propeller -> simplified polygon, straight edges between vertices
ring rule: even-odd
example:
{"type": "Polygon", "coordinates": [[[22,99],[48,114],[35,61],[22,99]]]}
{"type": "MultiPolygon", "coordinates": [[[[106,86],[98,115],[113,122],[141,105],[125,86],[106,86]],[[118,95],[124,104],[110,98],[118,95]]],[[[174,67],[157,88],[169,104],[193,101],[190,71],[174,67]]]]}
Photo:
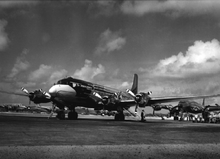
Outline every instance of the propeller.
{"type": "Polygon", "coordinates": [[[51,95],[48,93],[44,91],[43,93],[47,99],[51,99],[51,95]]]}
{"type": "Polygon", "coordinates": [[[22,86],[21,90],[28,95],[29,95],[29,94],[28,90],[23,87],[22,86]]]}
{"type": "Polygon", "coordinates": [[[29,105],[31,105],[31,100],[35,99],[34,98],[34,96],[33,92],[29,93],[29,91],[23,87],[21,89],[29,98],[29,105]]]}
{"type": "Polygon", "coordinates": [[[108,96],[104,96],[102,99],[102,103],[105,105],[107,105],[109,102],[109,97],[108,96]]]}
{"type": "Polygon", "coordinates": [[[109,101],[108,98],[108,96],[101,97],[101,95],[100,94],[96,92],[92,92],[91,96],[90,97],[99,104],[107,105],[109,101]]]}
{"type": "Polygon", "coordinates": [[[116,101],[120,101],[122,98],[122,92],[115,92],[114,95],[114,97],[116,101]]]}
{"type": "Polygon", "coordinates": [[[35,104],[44,103],[46,103],[51,101],[51,96],[50,94],[46,92],[41,89],[38,89],[34,91],[30,92],[26,89],[23,87],[21,89],[26,95],[27,96],[29,97],[29,104],[30,106],[32,100],[35,104]]]}
{"type": "Polygon", "coordinates": [[[130,89],[126,89],[126,92],[133,97],[136,103],[135,108],[135,113],[137,113],[137,108],[138,110],[139,104],[140,94],[136,94],[136,96],[130,89]]]}
{"type": "Polygon", "coordinates": [[[148,102],[146,101],[150,99],[149,95],[153,94],[152,93],[152,91],[146,92],[148,93],[141,92],[137,94],[134,94],[131,90],[127,89],[126,91],[129,95],[133,97],[136,103],[136,106],[135,111],[137,112],[138,107],[142,107],[146,105],[145,104],[148,102]]]}
{"type": "Polygon", "coordinates": [[[30,96],[27,94],[20,93],[8,91],[0,90],[0,93],[10,94],[22,96],[30,96]]]}
{"type": "Polygon", "coordinates": [[[129,89],[126,89],[126,92],[130,95],[135,98],[135,94],[129,89]]]}

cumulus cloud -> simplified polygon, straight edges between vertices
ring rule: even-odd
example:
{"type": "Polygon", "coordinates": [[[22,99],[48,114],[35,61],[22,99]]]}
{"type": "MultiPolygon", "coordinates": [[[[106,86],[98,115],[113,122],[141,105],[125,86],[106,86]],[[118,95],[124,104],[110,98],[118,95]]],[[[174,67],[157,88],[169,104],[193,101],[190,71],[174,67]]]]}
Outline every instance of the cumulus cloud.
{"type": "Polygon", "coordinates": [[[8,45],[9,39],[7,33],[5,32],[5,28],[7,24],[7,21],[3,20],[0,20],[0,51],[4,50],[8,45]]]}
{"type": "Polygon", "coordinates": [[[162,12],[166,12],[173,16],[177,16],[181,14],[190,15],[194,15],[209,14],[218,15],[220,10],[220,1],[216,0],[212,0],[206,1],[208,0],[200,1],[186,1],[172,0],[158,1],[160,0],[149,1],[129,0],[127,1],[123,1],[125,2],[121,5],[121,9],[123,13],[128,14],[132,14],[141,16],[142,15],[149,13],[162,12]]]}
{"type": "Polygon", "coordinates": [[[47,65],[41,64],[38,69],[30,73],[29,78],[30,81],[35,81],[40,79],[44,77],[45,77],[49,76],[47,75],[50,74],[52,67],[53,66],[49,66],[47,65]]]}
{"type": "Polygon", "coordinates": [[[89,14],[96,17],[102,15],[106,16],[110,16],[119,12],[120,11],[120,7],[119,7],[120,5],[117,0],[99,0],[91,2],[90,3],[88,10],[91,14],[89,14]]]}
{"type": "MultiPolygon", "coordinates": [[[[16,86],[20,87],[19,88],[23,87],[26,88],[35,87],[37,84],[34,82],[29,82],[17,81],[16,86]]],[[[18,92],[21,92],[20,88],[18,92]]]]}
{"type": "Polygon", "coordinates": [[[93,67],[92,65],[92,61],[86,59],[85,62],[84,66],[80,69],[77,69],[73,75],[73,77],[80,78],[80,79],[92,81],[94,78],[95,77],[98,75],[105,73],[105,70],[104,65],[103,67],[100,63],[97,67],[93,67]]]}
{"type": "Polygon", "coordinates": [[[56,71],[53,72],[49,78],[48,83],[51,84],[55,83],[62,78],[64,78],[67,74],[68,73],[67,70],[63,69],[62,70],[56,71]]]}
{"type": "MultiPolygon", "coordinates": [[[[145,69],[143,68],[139,70],[140,79],[144,79],[139,81],[139,87],[143,92],[149,91],[153,92],[152,96],[182,96],[199,95],[203,95],[220,94],[220,80],[219,82],[220,74],[220,42],[216,39],[212,39],[214,40],[204,42],[202,41],[195,41],[193,45],[189,47],[185,53],[180,52],[180,53],[167,58],[161,60],[151,69],[145,69]]],[[[212,104],[217,101],[213,99],[207,100],[207,104],[212,104]]]]}
{"type": "Polygon", "coordinates": [[[121,87],[126,88],[130,85],[127,81],[126,81],[122,83],[121,86],[121,87]]]}
{"type": "Polygon", "coordinates": [[[13,78],[21,72],[26,70],[30,67],[30,63],[26,60],[26,56],[28,52],[27,50],[24,50],[20,56],[18,57],[17,58],[15,63],[12,69],[10,75],[9,73],[8,78],[11,78],[9,79],[13,78]]]}
{"type": "Polygon", "coordinates": [[[160,61],[152,72],[153,75],[168,77],[174,77],[185,78],[194,76],[215,74],[220,72],[220,44],[218,40],[214,39],[211,41],[204,42],[202,41],[196,41],[193,46],[190,46],[184,55],[181,51],[178,55],[174,55],[168,58],[161,60],[160,61]]]}
{"type": "Polygon", "coordinates": [[[0,7],[4,8],[8,8],[18,6],[26,5],[30,5],[39,3],[39,1],[33,0],[10,0],[8,1],[0,1],[0,7]]]}
{"type": "Polygon", "coordinates": [[[121,49],[125,44],[126,42],[126,38],[124,38],[120,36],[120,32],[113,32],[108,29],[107,30],[103,32],[100,36],[99,41],[99,43],[95,51],[95,55],[99,55],[108,54],[113,51],[121,49]]]}

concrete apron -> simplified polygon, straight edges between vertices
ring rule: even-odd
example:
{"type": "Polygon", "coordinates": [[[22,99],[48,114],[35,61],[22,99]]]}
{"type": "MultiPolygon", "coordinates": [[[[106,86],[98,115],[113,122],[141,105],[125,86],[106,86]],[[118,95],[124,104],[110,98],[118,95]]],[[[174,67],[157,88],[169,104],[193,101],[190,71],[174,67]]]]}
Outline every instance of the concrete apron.
{"type": "Polygon", "coordinates": [[[100,158],[104,159],[109,158],[120,159],[127,158],[125,159],[142,158],[167,158],[171,159],[192,158],[192,159],[199,158],[220,158],[220,144],[152,144],[148,145],[145,144],[141,145],[88,145],[76,146],[72,145],[68,146],[69,145],[61,146],[0,146],[0,158],[3,159],[39,159],[37,158],[43,159],[54,158],[52,159],[71,158],[79,158],[88,159],[86,158],[95,159],[100,158]]]}

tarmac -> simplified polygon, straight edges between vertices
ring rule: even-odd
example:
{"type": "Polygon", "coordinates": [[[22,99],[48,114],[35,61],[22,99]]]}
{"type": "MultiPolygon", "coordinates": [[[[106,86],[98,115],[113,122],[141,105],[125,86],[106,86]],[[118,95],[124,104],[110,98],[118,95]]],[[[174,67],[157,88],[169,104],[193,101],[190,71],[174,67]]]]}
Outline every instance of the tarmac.
{"type": "Polygon", "coordinates": [[[194,158],[220,158],[220,124],[200,123],[195,123],[182,121],[147,119],[146,123],[134,120],[130,117],[126,117],[126,121],[114,121],[114,117],[104,116],[79,115],[79,120],[59,120],[54,117],[48,119],[48,115],[40,114],[10,113],[0,113],[0,159],[14,158],[18,159],[29,158],[37,159],[38,158],[44,159],[45,158],[81,158],[85,159],[89,158],[93,159],[100,158],[104,159],[113,158],[127,158],[146,158],[150,159],[167,158],[194,158]]]}

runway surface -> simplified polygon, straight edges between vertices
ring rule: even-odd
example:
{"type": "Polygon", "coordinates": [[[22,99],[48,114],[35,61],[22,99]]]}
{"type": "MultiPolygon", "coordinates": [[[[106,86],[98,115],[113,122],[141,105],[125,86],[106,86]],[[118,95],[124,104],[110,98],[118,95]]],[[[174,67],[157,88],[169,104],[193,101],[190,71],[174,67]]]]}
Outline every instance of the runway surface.
{"type": "Polygon", "coordinates": [[[152,158],[220,158],[220,124],[193,123],[168,120],[156,120],[150,119],[145,122],[136,121],[129,118],[125,121],[114,121],[112,117],[93,116],[79,115],[79,120],[58,120],[54,118],[47,119],[48,115],[28,114],[0,113],[0,158],[152,158]]]}

